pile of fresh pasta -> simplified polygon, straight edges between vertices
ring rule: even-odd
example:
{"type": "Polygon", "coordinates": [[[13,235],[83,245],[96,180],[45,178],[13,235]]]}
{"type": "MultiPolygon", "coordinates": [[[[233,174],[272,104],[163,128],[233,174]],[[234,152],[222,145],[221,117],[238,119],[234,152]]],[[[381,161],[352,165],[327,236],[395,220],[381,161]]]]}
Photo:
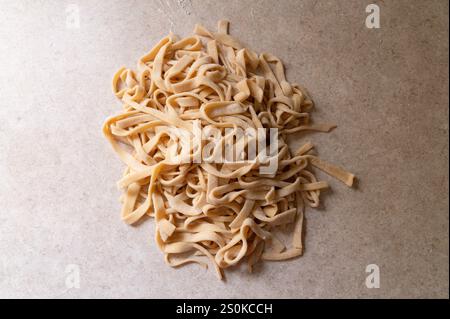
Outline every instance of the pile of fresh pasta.
{"type": "MultiPolygon", "coordinates": [[[[316,179],[312,167],[317,168],[351,186],[355,176],[312,155],[313,145],[308,142],[292,153],[286,142],[288,135],[305,130],[328,132],[335,126],[312,124],[309,116],[314,103],[303,88],[286,80],[282,62],[272,54],[264,53],[259,55],[240,44],[238,40],[228,34],[229,22],[221,20],[217,32],[211,32],[199,24],[195,26],[194,36],[179,39],[171,33],[160,41],[150,52],[139,59],[137,71],[122,67],[113,77],[113,92],[123,103],[121,114],[108,118],[103,127],[103,132],[126,167],[123,177],[117,184],[123,189],[121,216],[126,223],[133,224],[148,216],[155,217],[155,240],[169,265],[175,267],[190,263],[197,263],[203,266],[213,265],[219,278],[223,278],[223,269],[246,261],[249,271],[259,260],[286,260],[301,255],[303,251],[302,232],[305,206],[318,207],[320,192],[328,187],[327,183],[316,179]],[[194,120],[203,128],[213,128],[219,131],[243,129],[278,129],[278,145],[275,156],[278,168],[271,174],[260,174],[261,162],[256,160],[216,163],[172,160],[181,149],[180,138],[172,128],[180,128],[189,132],[193,130],[194,120]],[[276,234],[278,228],[291,229],[291,239],[284,243],[276,234]]],[[[229,134],[220,134],[217,144],[221,147],[229,142],[229,134]]],[[[192,147],[187,154],[193,158],[200,149],[192,147]]]]}

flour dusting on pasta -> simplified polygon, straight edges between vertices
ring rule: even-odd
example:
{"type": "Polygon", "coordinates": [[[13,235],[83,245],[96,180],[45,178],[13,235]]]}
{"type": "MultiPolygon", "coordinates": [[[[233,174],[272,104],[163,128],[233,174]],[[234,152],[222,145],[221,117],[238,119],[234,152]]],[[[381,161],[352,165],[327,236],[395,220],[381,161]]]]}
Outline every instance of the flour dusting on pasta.
{"type": "Polygon", "coordinates": [[[155,241],[169,265],[175,267],[190,263],[214,267],[219,278],[223,278],[223,269],[246,261],[249,271],[259,260],[284,260],[299,256],[303,253],[302,235],[305,206],[318,207],[321,190],[328,187],[327,183],[316,179],[312,167],[316,167],[352,187],[354,175],[311,154],[314,145],[307,142],[295,152],[291,152],[286,142],[287,136],[296,132],[308,130],[327,132],[333,129],[334,125],[310,123],[310,112],[313,102],[302,86],[286,81],[283,64],[276,56],[267,53],[257,54],[244,46],[228,33],[228,21],[218,22],[218,32],[211,32],[201,25],[195,25],[194,36],[179,39],[171,33],[160,41],[151,51],[139,59],[137,70],[122,68],[113,76],[113,92],[124,104],[120,114],[107,119],[102,131],[126,167],[123,177],[117,184],[123,189],[121,216],[126,223],[134,224],[147,215],[155,218],[155,241]],[[245,136],[237,140],[232,133],[247,129],[277,130],[276,153],[270,158],[277,160],[274,172],[261,174],[261,167],[267,163],[257,159],[252,161],[243,159],[250,151],[251,137],[245,136]],[[192,160],[201,156],[203,141],[197,146],[184,142],[182,131],[192,134],[196,123],[200,129],[218,132],[211,154],[216,156],[226,145],[239,144],[242,148],[238,159],[221,163],[192,160]],[[291,240],[285,244],[275,233],[276,229],[288,226],[292,229],[291,240]],[[185,154],[182,162],[178,157],[181,153],[185,154]]]}

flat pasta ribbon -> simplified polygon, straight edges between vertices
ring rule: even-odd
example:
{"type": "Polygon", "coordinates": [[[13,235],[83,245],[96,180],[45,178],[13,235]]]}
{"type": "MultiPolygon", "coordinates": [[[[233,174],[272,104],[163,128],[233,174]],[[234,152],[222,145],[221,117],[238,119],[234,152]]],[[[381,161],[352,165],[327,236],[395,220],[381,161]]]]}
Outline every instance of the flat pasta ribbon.
{"type": "MultiPolygon", "coordinates": [[[[121,217],[126,223],[133,224],[139,221],[146,215],[154,217],[156,230],[155,241],[165,256],[165,260],[172,268],[194,262],[207,268],[207,262],[213,265],[219,278],[223,278],[223,269],[237,265],[246,259],[249,270],[260,260],[283,260],[303,255],[303,223],[305,206],[318,207],[320,192],[329,186],[326,182],[318,181],[313,173],[312,166],[320,169],[349,186],[353,185],[354,175],[311,154],[313,146],[309,141],[292,154],[285,142],[289,134],[306,130],[329,132],[335,125],[310,123],[310,113],[313,103],[307,92],[298,85],[287,82],[282,61],[272,54],[264,53],[259,55],[244,46],[236,39],[228,34],[228,21],[220,20],[217,32],[211,32],[201,25],[196,25],[193,36],[181,39],[172,34],[164,38],[138,61],[137,71],[125,68],[119,69],[112,79],[112,91],[123,103],[122,113],[107,119],[103,127],[103,132],[117,154],[127,167],[118,185],[123,188],[121,217]],[[239,159],[231,163],[194,162],[194,158],[199,155],[200,148],[183,142],[183,138],[177,129],[182,129],[191,134],[195,131],[194,120],[203,129],[215,129],[218,133],[215,146],[211,148],[211,156],[217,155],[221,148],[230,143],[238,129],[279,129],[278,146],[275,157],[278,165],[274,174],[262,175],[258,172],[263,162],[246,162],[239,159]],[[292,244],[282,243],[275,235],[277,228],[293,225],[292,244]],[[186,161],[176,161],[183,153],[186,161]]],[[[240,156],[247,154],[250,138],[246,137],[237,142],[242,150],[240,156]]]]}

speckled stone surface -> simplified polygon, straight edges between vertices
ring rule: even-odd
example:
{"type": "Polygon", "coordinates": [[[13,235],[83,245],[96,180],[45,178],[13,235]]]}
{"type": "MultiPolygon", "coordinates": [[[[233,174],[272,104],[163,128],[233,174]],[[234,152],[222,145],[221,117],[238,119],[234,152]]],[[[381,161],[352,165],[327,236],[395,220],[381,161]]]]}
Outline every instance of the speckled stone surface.
{"type": "Polygon", "coordinates": [[[448,1],[329,1],[87,1],[2,1],[0,16],[0,297],[86,298],[90,297],[171,298],[345,298],[448,297],[449,270],[448,211],[448,1]],[[359,177],[359,187],[351,189],[325,175],[319,176],[331,183],[332,190],[326,193],[320,210],[307,210],[306,250],[303,257],[287,262],[267,262],[258,266],[254,274],[248,274],[244,267],[227,272],[227,282],[217,281],[212,270],[207,271],[194,265],[175,270],[165,265],[162,255],[153,244],[154,224],[151,219],[137,227],[129,227],[120,221],[117,182],[124,168],[101,135],[101,125],[106,117],[119,111],[120,103],[111,95],[110,78],[120,65],[134,67],[138,58],[171,30],[180,35],[189,35],[197,21],[212,29],[220,17],[231,20],[231,33],[258,52],[267,51],[279,56],[285,63],[289,80],[301,83],[311,92],[317,106],[313,116],[316,122],[334,122],[340,126],[330,134],[299,135],[291,142],[296,145],[307,140],[314,142],[322,158],[345,167],[359,177]],[[365,27],[366,6],[372,2],[380,6],[381,29],[369,29],[365,27]],[[380,289],[368,289],[365,284],[367,264],[378,264],[380,271],[380,289]],[[80,288],[65,286],[73,263],[79,268],[80,288]],[[71,3],[79,8],[80,28],[67,28],[66,17],[74,12],[71,3]]]}

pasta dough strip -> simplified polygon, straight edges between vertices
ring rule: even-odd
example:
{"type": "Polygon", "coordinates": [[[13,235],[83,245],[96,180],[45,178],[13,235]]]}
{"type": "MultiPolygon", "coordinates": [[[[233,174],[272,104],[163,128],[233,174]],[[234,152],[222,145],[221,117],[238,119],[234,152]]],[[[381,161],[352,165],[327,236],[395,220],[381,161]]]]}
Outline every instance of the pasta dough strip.
{"type": "MultiPolygon", "coordinates": [[[[316,207],[320,204],[320,192],[328,187],[328,182],[317,180],[310,168],[316,167],[350,186],[354,185],[354,175],[311,154],[314,144],[307,142],[295,152],[291,153],[285,141],[289,135],[307,130],[329,132],[337,126],[330,124],[310,124],[310,111],[314,104],[305,89],[287,81],[282,60],[269,53],[257,54],[229,35],[229,21],[220,20],[215,33],[200,25],[195,25],[194,36],[179,39],[172,33],[165,37],[138,61],[137,71],[122,67],[114,74],[111,85],[113,93],[123,104],[121,113],[106,120],[103,127],[103,133],[118,156],[128,166],[117,185],[123,189],[121,217],[127,224],[134,224],[147,215],[155,218],[155,242],[164,255],[166,263],[173,267],[194,263],[207,268],[208,262],[213,266],[219,279],[223,279],[223,269],[234,266],[246,259],[249,272],[259,260],[287,260],[303,254],[303,233],[305,206],[316,207]],[[257,142],[259,137],[250,135],[236,138],[238,130],[279,128],[277,152],[266,159],[246,160],[251,142],[257,142]],[[219,155],[223,147],[235,144],[239,148],[232,161],[224,163],[210,162],[201,157],[204,145],[190,145],[179,130],[184,130],[190,138],[195,132],[196,126],[213,132],[214,140],[209,149],[212,158],[219,155]],[[291,243],[283,243],[274,235],[277,228],[292,224],[293,230],[291,243]],[[274,172],[263,176],[259,169],[274,159],[278,165],[274,172]],[[201,161],[193,162],[200,157],[201,161]]],[[[267,151],[268,145],[257,151],[262,154],[267,151]]]]}

